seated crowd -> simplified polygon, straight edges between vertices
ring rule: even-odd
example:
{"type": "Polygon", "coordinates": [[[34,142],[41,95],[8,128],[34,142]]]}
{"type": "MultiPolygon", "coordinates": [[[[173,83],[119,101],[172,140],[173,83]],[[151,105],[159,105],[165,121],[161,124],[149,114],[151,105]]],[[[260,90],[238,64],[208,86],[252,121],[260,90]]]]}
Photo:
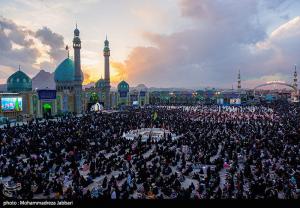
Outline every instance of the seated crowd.
{"type": "MultiPolygon", "coordinates": [[[[279,103],[268,106],[221,107],[217,106],[151,106],[146,108],[109,113],[87,113],[80,117],[72,115],[61,118],[39,122],[34,121],[15,126],[6,126],[0,129],[0,175],[2,181],[9,180],[21,184],[22,189],[14,193],[13,197],[23,199],[43,198],[56,199],[128,199],[144,198],[149,199],[247,199],[270,198],[295,199],[299,198],[300,180],[300,106],[295,104],[279,103]],[[144,141],[138,136],[133,140],[127,140],[122,137],[123,133],[132,130],[154,127],[162,128],[180,136],[176,139],[172,139],[170,134],[165,134],[161,140],[153,140],[150,135],[148,140],[144,141]]],[[[0,191],[6,185],[2,182],[0,191]]]]}

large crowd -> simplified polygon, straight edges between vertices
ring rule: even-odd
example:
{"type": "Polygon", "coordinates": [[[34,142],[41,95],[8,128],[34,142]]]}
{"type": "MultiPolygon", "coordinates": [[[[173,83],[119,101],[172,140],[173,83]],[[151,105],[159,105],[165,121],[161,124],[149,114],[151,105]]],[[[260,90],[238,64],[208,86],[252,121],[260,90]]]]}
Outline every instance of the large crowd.
{"type": "Polygon", "coordinates": [[[109,113],[87,113],[81,116],[71,115],[41,122],[33,121],[20,125],[12,126],[8,125],[0,129],[0,176],[2,181],[0,190],[4,190],[6,181],[21,184],[21,190],[14,192],[12,197],[23,199],[138,199],[257,199],[262,198],[299,199],[300,179],[300,106],[283,102],[268,106],[248,106],[238,107],[202,106],[150,106],[145,108],[109,113]],[[144,141],[138,136],[133,140],[127,140],[122,137],[125,132],[142,128],[152,128],[154,127],[166,129],[180,137],[172,139],[170,134],[165,134],[161,140],[153,140],[150,135],[148,140],[144,141]]]}

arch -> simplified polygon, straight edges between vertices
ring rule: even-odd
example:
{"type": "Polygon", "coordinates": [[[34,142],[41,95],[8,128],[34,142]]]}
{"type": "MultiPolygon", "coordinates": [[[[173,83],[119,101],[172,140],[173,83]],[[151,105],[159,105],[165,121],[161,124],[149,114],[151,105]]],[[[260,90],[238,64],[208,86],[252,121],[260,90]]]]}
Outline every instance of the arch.
{"type": "Polygon", "coordinates": [[[268,82],[258,85],[253,89],[254,91],[253,93],[255,97],[256,91],[257,89],[261,87],[273,85],[275,84],[278,85],[286,86],[292,88],[295,92],[296,94],[297,92],[297,88],[294,86],[290,84],[280,81],[272,81],[268,82]]]}
{"type": "Polygon", "coordinates": [[[90,95],[90,102],[94,104],[95,104],[99,101],[99,97],[97,93],[96,92],[92,92],[90,95]]]}

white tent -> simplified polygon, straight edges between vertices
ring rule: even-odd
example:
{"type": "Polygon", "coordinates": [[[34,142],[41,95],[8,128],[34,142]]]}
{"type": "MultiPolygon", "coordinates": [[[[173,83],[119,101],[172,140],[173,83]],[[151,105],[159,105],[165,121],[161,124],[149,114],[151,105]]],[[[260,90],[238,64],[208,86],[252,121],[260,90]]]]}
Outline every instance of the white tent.
{"type": "Polygon", "coordinates": [[[102,111],[104,109],[102,105],[98,103],[95,104],[91,106],[91,111],[96,111],[94,112],[102,111]]]}

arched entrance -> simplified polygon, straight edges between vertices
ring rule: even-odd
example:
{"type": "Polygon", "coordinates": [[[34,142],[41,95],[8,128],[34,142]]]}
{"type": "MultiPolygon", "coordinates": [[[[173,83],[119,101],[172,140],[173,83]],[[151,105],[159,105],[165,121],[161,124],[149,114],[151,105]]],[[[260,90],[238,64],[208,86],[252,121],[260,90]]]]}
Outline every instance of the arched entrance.
{"type": "Polygon", "coordinates": [[[49,118],[52,114],[52,107],[51,103],[43,103],[42,107],[43,109],[43,117],[45,118],[49,118]]]}
{"type": "Polygon", "coordinates": [[[92,92],[90,96],[90,103],[95,104],[98,102],[99,102],[99,97],[97,93],[96,92],[92,92]]]}
{"type": "Polygon", "coordinates": [[[256,97],[256,93],[257,89],[265,86],[276,85],[286,86],[290,88],[292,88],[293,92],[292,91],[291,96],[292,102],[298,102],[299,100],[298,96],[298,91],[297,87],[294,86],[294,85],[286,83],[282,81],[269,81],[271,82],[267,82],[263,84],[261,84],[257,86],[252,90],[254,90],[253,92],[253,96],[256,97]]]}
{"type": "Polygon", "coordinates": [[[296,89],[293,85],[280,81],[269,81],[271,82],[267,82],[263,84],[261,84],[259,85],[254,88],[254,97],[256,93],[256,91],[257,89],[265,86],[276,85],[280,85],[289,87],[293,89],[295,93],[296,91],[297,93],[297,87],[296,89]]]}

